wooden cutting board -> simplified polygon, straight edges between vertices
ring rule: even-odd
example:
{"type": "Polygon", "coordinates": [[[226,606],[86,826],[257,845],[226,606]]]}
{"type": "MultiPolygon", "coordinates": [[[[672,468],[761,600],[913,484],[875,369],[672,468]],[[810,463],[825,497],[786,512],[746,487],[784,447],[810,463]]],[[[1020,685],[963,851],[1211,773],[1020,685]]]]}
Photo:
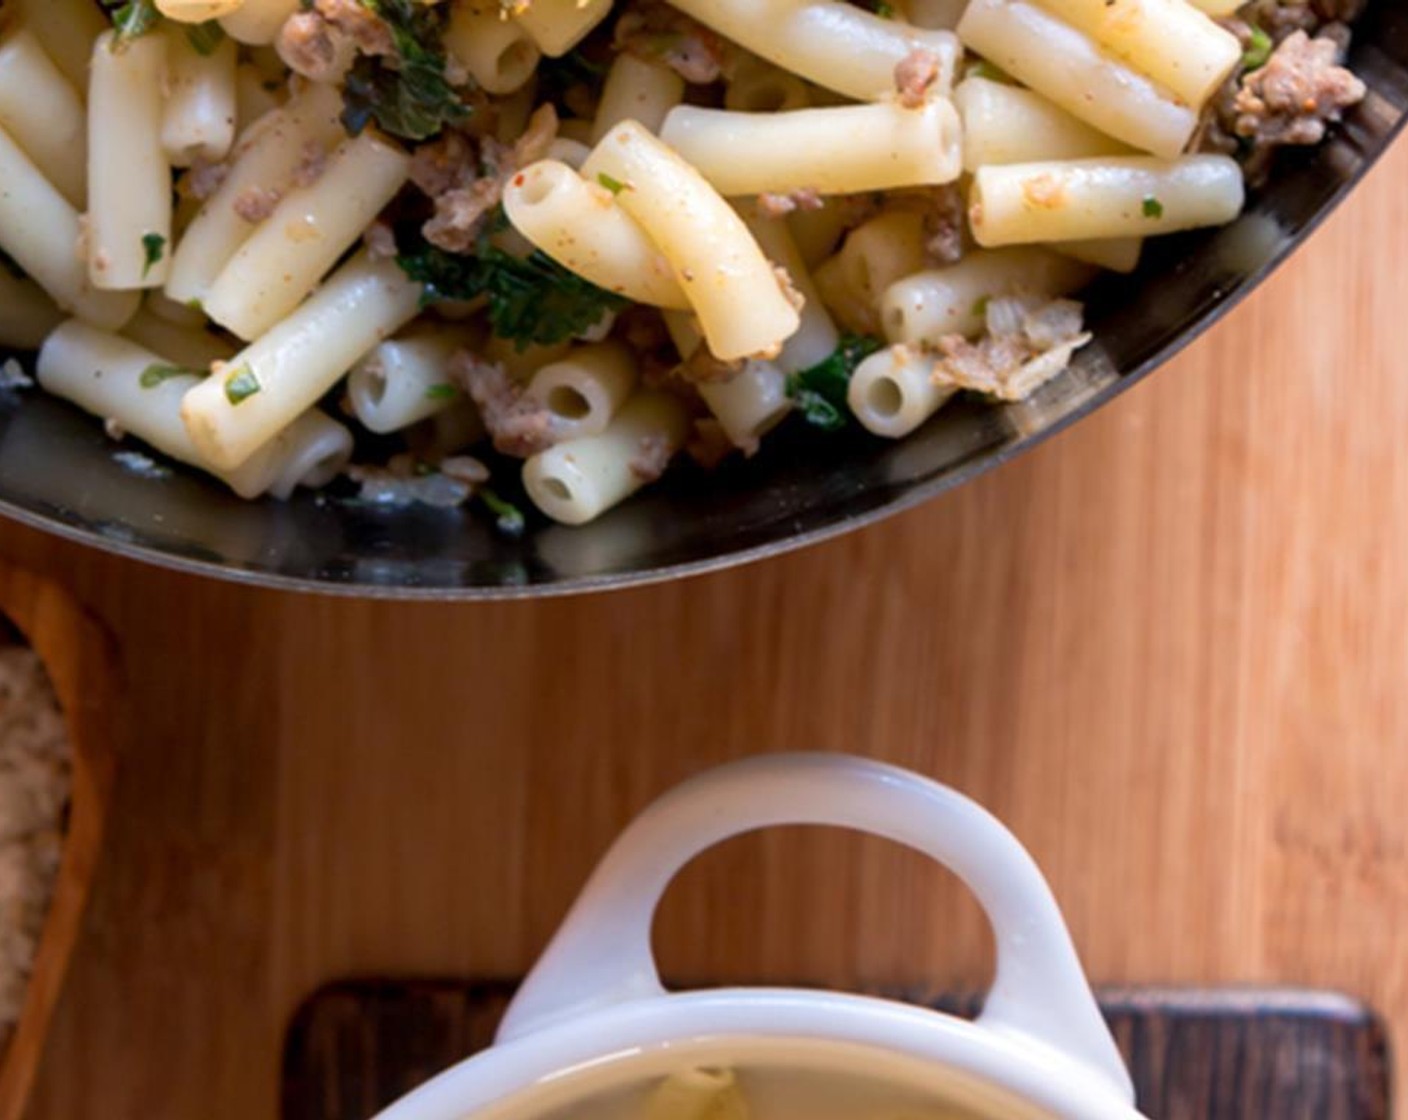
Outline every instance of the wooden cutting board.
{"type": "MultiPolygon", "coordinates": [[[[1386,1120],[1389,1114],[1389,1065],[1383,1025],[1353,1000],[1325,993],[1266,990],[1129,990],[1104,992],[1100,1002],[1134,1077],[1140,1110],[1156,1120],[1386,1120]]],[[[295,1017],[285,1049],[282,1120],[365,1120],[435,1073],[487,1046],[514,986],[505,982],[365,981],[335,985],[316,994],[295,1017]]],[[[883,990],[876,993],[970,1015],[977,1005],[972,998],[883,990]]]]}

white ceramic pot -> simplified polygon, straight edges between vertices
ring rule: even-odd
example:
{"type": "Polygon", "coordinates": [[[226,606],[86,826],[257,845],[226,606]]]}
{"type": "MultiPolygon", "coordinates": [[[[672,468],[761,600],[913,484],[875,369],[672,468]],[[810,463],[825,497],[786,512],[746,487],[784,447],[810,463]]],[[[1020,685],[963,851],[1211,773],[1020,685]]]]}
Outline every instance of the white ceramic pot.
{"type": "Polygon", "coordinates": [[[1007,829],[981,807],[942,785],[902,769],[846,756],[798,754],[757,757],[707,772],[670,792],[640,815],[610,850],[506,1014],[494,1046],[441,1075],[384,1112],[379,1120],[465,1120],[482,1117],[531,1119],[571,1101],[690,1066],[752,1064],[853,1072],[915,1087],[987,1117],[1137,1120],[1131,1082],[1094,1000],[1054,898],[1033,860],[1007,829]],[[996,977],[980,1017],[971,1021],[888,1000],[810,990],[737,988],[675,993],[661,987],[649,938],[655,909],[670,880],[691,858],[725,838],[764,827],[793,824],[834,825],[886,837],[924,853],[955,872],[977,896],[992,923],[997,947],[996,977]]]}

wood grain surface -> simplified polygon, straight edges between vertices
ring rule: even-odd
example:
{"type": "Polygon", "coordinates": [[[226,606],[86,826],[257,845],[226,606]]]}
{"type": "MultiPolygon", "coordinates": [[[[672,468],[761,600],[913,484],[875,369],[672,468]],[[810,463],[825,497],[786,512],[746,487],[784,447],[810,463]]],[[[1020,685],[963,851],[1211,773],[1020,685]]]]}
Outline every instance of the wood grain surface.
{"type": "MultiPolygon", "coordinates": [[[[1384,1120],[1389,1115],[1387,1055],[1381,1021],[1344,996],[1292,990],[1223,988],[1115,990],[1099,992],[1102,1009],[1131,1073],[1139,1112],[1159,1120],[1384,1120]]],[[[511,982],[361,980],[334,984],[314,994],[294,1018],[285,1050],[281,1110],[283,1120],[365,1120],[436,1074],[489,1045],[515,985],[511,982]]],[[[952,1014],[973,1015],[981,1004],[973,995],[934,994],[931,989],[879,988],[871,994],[931,1006],[952,1014]]]]}
{"type": "MultiPolygon", "coordinates": [[[[108,856],[40,1078],[35,1116],[44,1120],[244,1120],[274,1116],[281,1036],[294,1006],[325,979],[351,974],[515,974],[533,959],[609,838],[656,792],[709,763],[759,750],[798,747],[859,751],[920,768],[981,799],[1013,826],[1047,870],[1098,982],[1275,982],[1342,987],[1384,1010],[1400,1051],[1408,1041],[1408,363],[1403,356],[1408,264],[1408,145],[1402,145],[1275,280],[1167,369],[1079,427],[979,482],[875,529],[745,570],[604,598],[460,608],[326,601],[221,586],[124,563],[6,525],[0,551],[65,579],[122,636],[140,734],[119,781],[108,856]]],[[[733,843],[701,860],[672,891],[657,931],[666,970],[681,977],[738,975],[976,987],[990,968],[988,934],[974,905],[918,858],[842,835],[767,835],[733,843]]]]}

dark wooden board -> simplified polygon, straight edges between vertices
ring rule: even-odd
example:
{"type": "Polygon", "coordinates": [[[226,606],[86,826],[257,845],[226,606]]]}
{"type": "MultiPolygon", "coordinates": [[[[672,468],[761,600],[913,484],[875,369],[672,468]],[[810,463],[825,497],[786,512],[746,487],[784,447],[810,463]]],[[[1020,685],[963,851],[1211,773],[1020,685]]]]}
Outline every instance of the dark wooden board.
{"type": "MultiPolygon", "coordinates": [[[[1135,1076],[1140,1110],[1156,1120],[1385,1120],[1389,1115],[1389,1057],[1385,1031],[1379,1019],[1363,1005],[1335,994],[1273,989],[1225,990],[1140,989],[1102,991],[1101,1004],[1135,1076]]],[[[510,982],[404,981],[342,982],[319,991],[298,1012],[287,1035],[282,1099],[284,1120],[363,1120],[445,1067],[486,1046],[515,985],[510,982]]],[[[973,997],[877,992],[967,1014],[976,1008],[973,997]]]]}

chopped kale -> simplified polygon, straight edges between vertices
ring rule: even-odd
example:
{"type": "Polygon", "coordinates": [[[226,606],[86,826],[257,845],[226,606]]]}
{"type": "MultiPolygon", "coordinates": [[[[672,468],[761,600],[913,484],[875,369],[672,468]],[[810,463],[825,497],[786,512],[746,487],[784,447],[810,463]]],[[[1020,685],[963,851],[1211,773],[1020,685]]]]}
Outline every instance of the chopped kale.
{"type": "Polygon", "coordinates": [[[165,254],[166,238],[160,234],[148,233],[141,238],[144,252],[143,280],[148,275],[153,267],[161,262],[165,254]]]}
{"type": "Polygon", "coordinates": [[[454,385],[447,383],[440,383],[429,386],[425,392],[426,399],[437,401],[451,400],[458,397],[459,391],[454,385]]]}
{"type": "Polygon", "coordinates": [[[416,234],[401,237],[400,267],[412,279],[424,285],[424,302],[428,304],[446,300],[469,300],[486,295],[491,326],[496,335],[514,341],[521,350],[531,345],[551,345],[575,337],[598,323],[606,314],[625,308],[629,301],[592,284],[537,250],[526,258],[515,257],[482,239],[474,254],[453,254],[437,248],[416,234]]]}
{"type": "Polygon", "coordinates": [[[103,4],[110,12],[118,43],[144,35],[155,28],[161,20],[161,15],[156,7],[155,0],[103,0],[103,4]]]}
{"type": "Polygon", "coordinates": [[[1273,51],[1274,45],[1270,36],[1259,27],[1253,26],[1251,30],[1248,44],[1242,59],[1243,70],[1256,70],[1266,65],[1273,51]]]}
{"type": "Polygon", "coordinates": [[[225,384],[225,394],[227,399],[232,406],[238,406],[251,397],[257,394],[262,390],[262,386],[252,369],[247,366],[242,366],[227,378],[225,384]]]}
{"type": "Polygon", "coordinates": [[[787,392],[807,422],[825,431],[835,431],[845,426],[848,413],[847,396],[850,381],[859,363],[882,347],[879,340],[866,336],[847,335],[842,338],[835,352],[822,362],[790,376],[787,380],[787,392]]]}
{"type": "Polygon", "coordinates": [[[1164,207],[1160,200],[1155,196],[1150,195],[1143,198],[1141,207],[1143,216],[1147,218],[1156,219],[1161,218],[1164,213],[1164,207]]]}
{"type": "Polygon", "coordinates": [[[186,36],[193,49],[202,56],[208,57],[214,54],[226,39],[225,32],[219,23],[213,19],[202,23],[190,25],[186,28],[186,36]]]}
{"type": "Polygon", "coordinates": [[[478,497],[496,518],[496,527],[502,535],[515,539],[522,536],[526,528],[526,517],[517,506],[502,498],[489,487],[479,489],[478,497]]]}
{"type": "Polygon", "coordinates": [[[412,0],[360,0],[388,26],[398,57],[393,59],[360,55],[345,78],[343,124],[350,135],[359,135],[373,119],[385,132],[412,141],[427,140],[448,126],[465,121],[471,111],[448,79],[445,52],[441,40],[448,6],[428,5],[412,0]]]}
{"type": "Polygon", "coordinates": [[[142,389],[153,389],[171,379],[192,376],[202,376],[201,371],[174,365],[156,363],[148,366],[141,374],[139,378],[139,383],[142,389]]]}

